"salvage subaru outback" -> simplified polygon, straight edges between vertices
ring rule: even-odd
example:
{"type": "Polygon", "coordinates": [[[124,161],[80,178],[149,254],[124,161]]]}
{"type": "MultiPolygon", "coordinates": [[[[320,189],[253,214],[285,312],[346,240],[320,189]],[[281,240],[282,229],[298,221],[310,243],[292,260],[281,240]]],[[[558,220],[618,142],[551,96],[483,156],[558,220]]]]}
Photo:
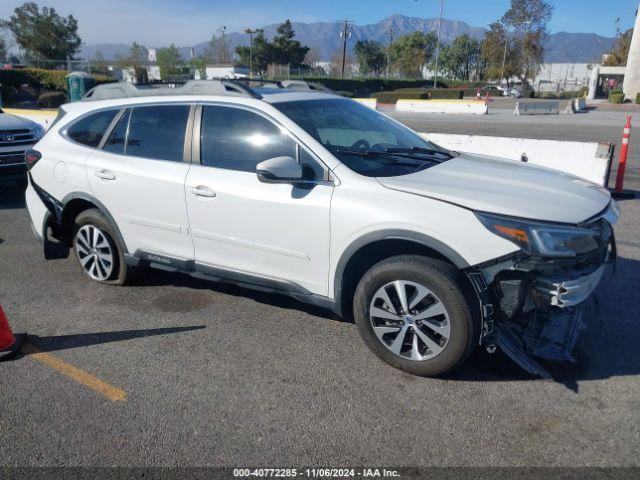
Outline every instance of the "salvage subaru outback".
{"type": "Polygon", "coordinates": [[[549,376],[537,359],[571,361],[578,334],[585,324],[584,305],[601,279],[606,264],[615,261],[614,225],[620,213],[607,190],[577,177],[515,161],[447,151],[386,116],[356,102],[303,83],[275,84],[221,80],[192,82],[175,89],[144,89],[121,83],[97,87],[85,101],[62,106],[57,120],[28,156],[29,182],[26,198],[35,231],[44,242],[45,257],[64,257],[73,252],[85,276],[98,282],[120,285],[128,282],[134,269],[148,266],[290,295],[304,302],[329,308],[343,317],[353,317],[363,340],[376,355],[393,366],[424,377],[445,373],[462,364],[475,347],[500,348],[525,369],[540,376],[549,376]]]}

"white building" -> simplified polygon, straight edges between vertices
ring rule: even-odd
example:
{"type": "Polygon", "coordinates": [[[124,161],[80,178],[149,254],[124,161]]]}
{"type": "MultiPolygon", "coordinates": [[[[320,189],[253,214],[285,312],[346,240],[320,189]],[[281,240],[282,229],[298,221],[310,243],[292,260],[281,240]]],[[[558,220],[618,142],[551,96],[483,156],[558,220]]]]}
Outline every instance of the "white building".
{"type": "MultiPolygon", "coordinates": [[[[243,67],[239,67],[232,65],[208,65],[205,67],[206,79],[221,78],[241,78],[249,76],[249,68],[243,67]]],[[[196,69],[193,77],[197,80],[202,80],[200,71],[196,69]]]]}

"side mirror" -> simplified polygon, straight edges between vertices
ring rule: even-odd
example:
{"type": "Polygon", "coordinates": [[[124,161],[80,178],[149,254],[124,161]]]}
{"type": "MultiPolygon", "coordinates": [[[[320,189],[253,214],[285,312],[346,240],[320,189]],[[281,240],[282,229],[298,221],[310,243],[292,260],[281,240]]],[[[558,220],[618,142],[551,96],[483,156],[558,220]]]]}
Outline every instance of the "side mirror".
{"type": "Polygon", "coordinates": [[[282,156],[269,159],[262,162],[257,165],[256,170],[257,175],[260,181],[267,183],[290,183],[302,180],[303,174],[302,168],[294,158],[287,156],[282,156]]]}

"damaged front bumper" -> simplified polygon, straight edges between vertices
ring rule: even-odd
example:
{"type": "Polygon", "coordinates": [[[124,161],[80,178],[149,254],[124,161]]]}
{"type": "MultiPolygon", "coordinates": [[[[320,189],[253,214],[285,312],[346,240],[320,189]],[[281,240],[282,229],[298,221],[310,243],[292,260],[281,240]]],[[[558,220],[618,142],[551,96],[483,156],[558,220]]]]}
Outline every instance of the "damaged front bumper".
{"type": "Polygon", "coordinates": [[[521,252],[476,267],[466,272],[479,298],[483,323],[480,343],[492,351],[497,345],[520,366],[531,373],[548,379],[550,375],[536,358],[557,362],[574,362],[573,354],[580,332],[586,328],[586,308],[608,265],[612,265],[615,271],[616,254],[615,239],[612,226],[604,217],[593,222],[601,232],[598,249],[580,258],[556,260],[528,257],[521,252]]]}

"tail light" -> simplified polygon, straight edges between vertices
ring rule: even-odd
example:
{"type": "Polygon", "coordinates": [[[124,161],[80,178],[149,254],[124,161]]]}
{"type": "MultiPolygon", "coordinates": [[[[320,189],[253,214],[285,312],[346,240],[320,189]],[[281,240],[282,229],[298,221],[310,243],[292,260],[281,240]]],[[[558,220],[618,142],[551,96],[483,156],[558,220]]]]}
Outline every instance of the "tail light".
{"type": "Polygon", "coordinates": [[[42,154],[38,151],[33,149],[31,149],[26,152],[25,159],[26,165],[28,170],[31,170],[36,163],[42,158],[42,154]]]}

